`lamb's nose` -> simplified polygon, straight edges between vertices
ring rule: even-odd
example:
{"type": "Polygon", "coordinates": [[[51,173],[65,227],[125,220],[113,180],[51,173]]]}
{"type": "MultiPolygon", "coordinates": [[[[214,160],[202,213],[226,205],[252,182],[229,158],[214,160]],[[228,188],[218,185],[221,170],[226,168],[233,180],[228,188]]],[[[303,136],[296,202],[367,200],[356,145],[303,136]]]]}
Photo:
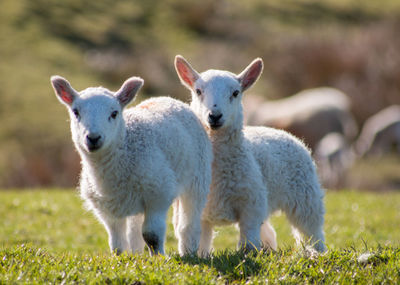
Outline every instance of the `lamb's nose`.
{"type": "Polygon", "coordinates": [[[87,137],[86,137],[88,142],[93,145],[96,145],[101,138],[101,136],[99,135],[87,135],[87,137]]]}
{"type": "Polygon", "coordinates": [[[210,112],[208,116],[208,122],[211,129],[215,130],[221,127],[223,123],[221,119],[223,115],[222,114],[218,112],[219,113],[214,113],[210,112]]]}
{"type": "Polygon", "coordinates": [[[213,124],[217,123],[222,116],[222,114],[216,114],[210,113],[208,117],[209,117],[208,119],[210,123],[215,123],[213,124]]]}
{"type": "Polygon", "coordinates": [[[95,134],[90,134],[86,136],[87,146],[89,151],[94,151],[100,148],[102,144],[100,140],[102,138],[101,135],[95,134]]]}

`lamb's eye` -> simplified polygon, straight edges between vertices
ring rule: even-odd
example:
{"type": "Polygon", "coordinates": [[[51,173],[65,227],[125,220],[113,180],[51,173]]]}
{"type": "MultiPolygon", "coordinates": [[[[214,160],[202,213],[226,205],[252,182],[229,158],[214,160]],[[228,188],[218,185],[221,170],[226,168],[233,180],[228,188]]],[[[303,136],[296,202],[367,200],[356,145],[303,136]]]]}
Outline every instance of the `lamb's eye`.
{"type": "Polygon", "coordinates": [[[232,96],[236,98],[239,94],[239,90],[235,90],[232,94],[232,96]]]}
{"type": "Polygon", "coordinates": [[[114,119],[117,117],[118,113],[118,111],[113,111],[111,114],[111,118],[114,119]]]}
{"type": "Polygon", "coordinates": [[[80,117],[79,111],[76,109],[74,109],[72,110],[76,118],[79,119],[80,117]]]}
{"type": "Polygon", "coordinates": [[[200,89],[196,89],[197,96],[198,94],[200,96],[202,93],[200,89]]]}

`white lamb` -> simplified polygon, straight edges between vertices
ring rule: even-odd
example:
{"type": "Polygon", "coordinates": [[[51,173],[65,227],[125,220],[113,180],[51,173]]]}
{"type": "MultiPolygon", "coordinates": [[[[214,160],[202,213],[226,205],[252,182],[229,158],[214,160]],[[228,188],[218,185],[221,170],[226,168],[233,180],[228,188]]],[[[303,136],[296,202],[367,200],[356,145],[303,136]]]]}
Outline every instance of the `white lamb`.
{"type": "Polygon", "coordinates": [[[182,56],[176,56],[175,67],[181,81],[192,93],[191,107],[203,123],[212,142],[214,155],[210,193],[202,218],[202,234],[199,251],[204,254],[210,251],[213,225],[238,223],[240,230],[239,246],[246,249],[259,248],[263,246],[276,248],[275,232],[268,223],[269,214],[282,209],[292,225],[297,241],[302,241],[299,232],[305,236],[315,249],[321,252],[325,250],[323,227],[325,213],[323,199],[324,194],[321,190],[315,166],[308,150],[301,141],[284,131],[263,127],[243,127],[242,95],[259,77],[263,68],[262,59],[255,59],[239,76],[227,71],[209,70],[202,73],[196,72],[182,56]]]}
{"type": "Polygon", "coordinates": [[[115,94],[102,87],[85,89],[79,93],[73,89],[67,80],[58,76],[52,76],[51,82],[58,98],[68,109],[70,114],[72,138],[81,157],[82,169],[80,187],[81,195],[87,205],[104,225],[109,235],[110,250],[118,254],[123,251],[142,252],[145,241],[152,254],[163,254],[166,228],[166,218],[169,207],[178,196],[175,212],[175,232],[179,241],[179,254],[197,252],[201,229],[201,214],[206,202],[211,179],[212,146],[200,121],[186,104],[171,98],[163,97],[146,100],[134,108],[123,111],[124,107],[132,100],[143,84],[143,80],[136,77],[129,78],[115,94]]]}

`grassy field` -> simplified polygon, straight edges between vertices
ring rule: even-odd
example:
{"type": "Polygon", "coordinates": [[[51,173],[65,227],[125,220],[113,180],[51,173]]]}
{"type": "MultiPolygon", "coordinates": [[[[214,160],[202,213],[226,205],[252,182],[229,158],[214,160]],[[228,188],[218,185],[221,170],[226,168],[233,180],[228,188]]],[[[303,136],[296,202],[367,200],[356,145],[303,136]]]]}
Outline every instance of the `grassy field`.
{"type": "Polygon", "coordinates": [[[398,225],[400,218],[400,193],[394,192],[377,194],[346,191],[328,193],[326,197],[327,214],[325,228],[328,250],[325,254],[318,256],[310,256],[301,248],[294,247],[294,241],[290,234],[290,228],[283,215],[275,215],[271,221],[278,234],[279,250],[275,252],[264,252],[246,255],[234,250],[238,235],[235,227],[219,228],[215,241],[215,252],[209,259],[200,259],[194,256],[181,258],[176,254],[176,243],[170,223],[167,234],[167,256],[150,257],[147,252],[142,256],[123,255],[118,257],[112,256],[108,251],[106,232],[90,213],[84,210],[76,191],[53,190],[9,191],[0,191],[0,284],[21,283],[99,283],[132,284],[165,283],[169,284],[244,283],[328,283],[400,283],[400,233],[398,225]]]}

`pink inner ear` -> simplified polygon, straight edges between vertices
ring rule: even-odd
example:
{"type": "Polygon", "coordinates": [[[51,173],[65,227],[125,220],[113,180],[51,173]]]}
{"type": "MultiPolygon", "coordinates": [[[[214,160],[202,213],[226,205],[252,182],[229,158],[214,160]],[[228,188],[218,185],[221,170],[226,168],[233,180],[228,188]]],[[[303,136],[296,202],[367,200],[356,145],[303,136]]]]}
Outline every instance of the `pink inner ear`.
{"type": "Polygon", "coordinates": [[[186,67],[181,64],[178,64],[177,68],[178,68],[179,73],[183,81],[185,81],[189,86],[193,87],[193,83],[191,74],[190,73],[187,69],[186,67]]]}
{"type": "Polygon", "coordinates": [[[250,85],[258,78],[260,71],[262,67],[261,63],[258,63],[253,66],[252,66],[243,79],[242,86],[243,88],[247,88],[250,85]]]}
{"type": "Polygon", "coordinates": [[[65,90],[64,86],[60,85],[59,86],[61,95],[60,93],[60,95],[61,99],[65,102],[69,104],[73,103],[72,102],[72,96],[65,90]]]}
{"type": "Polygon", "coordinates": [[[130,101],[134,94],[131,93],[134,92],[137,87],[137,83],[135,82],[128,82],[124,88],[123,89],[122,95],[120,98],[120,102],[124,104],[128,103],[130,101]]]}

